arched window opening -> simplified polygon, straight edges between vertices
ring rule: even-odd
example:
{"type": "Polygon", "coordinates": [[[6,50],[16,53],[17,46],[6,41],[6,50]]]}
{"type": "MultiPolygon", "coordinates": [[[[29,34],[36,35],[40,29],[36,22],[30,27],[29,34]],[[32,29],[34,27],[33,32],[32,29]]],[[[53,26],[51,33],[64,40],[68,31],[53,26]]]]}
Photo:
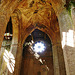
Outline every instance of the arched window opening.
{"type": "Polygon", "coordinates": [[[35,29],[26,39],[24,44],[23,47],[22,61],[21,70],[20,74],[23,75],[27,74],[25,75],[31,75],[32,74],[33,75],[34,72],[34,75],[38,75],[36,74],[40,75],[43,75],[44,72],[46,75],[52,74],[50,75],[53,75],[53,57],[52,48],[52,44],[50,39],[47,34],[46,34],[43,32],[37,29],[35,29]],[[43,51],[39,51],[43,48],[45,49],[43,51]],[[36,44],[37,48],[35,46],[36,44]],[[45,70],[46,71],[43,70],[44,68],[45,70]]]}
{"type": "Polygon", "coordinates": [[[1,55],[0,53],[1,61],[0,66],[1,64],[0,69],[0,75],[6,75],[8,73],[8,69],[12,74],[14,70],[13,66],[14,67],[15,62],[14,58],[15,59],[13,55],[10,51],[10,49],[12,41],[12,21],[10,16],[9,22],[7,24],[6,30],[4,36],[3,43],[2,41],[1,53],[0,51],[1,55]],[[14,65],[11,64],[12,62],[13,64],[14,65]],[[12,59],[13,59],[13,60],[12,61],[12,59]],[[12,66],[12,67],[11,68],[11,66],[12,66]]]}
{"type": "Polygon", "coordinates": [[[10,19],[7,25],[6,30],[4,35],[4,39],[9,40],[7,39],[11,40],[12,38],[12,25],[11,16],[10,19]]]}

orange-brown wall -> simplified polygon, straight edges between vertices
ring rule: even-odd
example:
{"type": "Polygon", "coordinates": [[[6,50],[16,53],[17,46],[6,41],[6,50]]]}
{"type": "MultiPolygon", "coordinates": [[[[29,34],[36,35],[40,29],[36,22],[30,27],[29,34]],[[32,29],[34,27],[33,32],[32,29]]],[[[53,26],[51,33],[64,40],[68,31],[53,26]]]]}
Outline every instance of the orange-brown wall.
{"type": "Polygon", "coordinates": [[[29,52],[28,50],[24,49],[26,51],[23,51],[23,55],[22,62],[20,75],[53,75],[53,62],[52,51],[48,50],[44,51],[44,52],[40,54],[39,53],[40,57],[41,58],[36,59],[34,55],[29,52]],[[38,60],[41,59],[43,62],[43,64],[38,60]]]}

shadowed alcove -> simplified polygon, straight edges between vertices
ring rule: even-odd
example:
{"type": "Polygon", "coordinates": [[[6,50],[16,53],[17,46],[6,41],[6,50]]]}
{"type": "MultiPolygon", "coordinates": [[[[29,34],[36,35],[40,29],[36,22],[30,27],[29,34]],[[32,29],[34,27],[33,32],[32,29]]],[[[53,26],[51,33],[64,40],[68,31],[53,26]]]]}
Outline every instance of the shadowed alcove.
{"type": "Polygon", "coordinates": [[[54,75],[53,72],[54,74],[53,65],[53,57],[52,48],[52,44],[50,38],[49,39],[48,35],[41,31],[37,29],[35,29],[26,39],[23,46],[22,60],[21,67],[20,75],[54,75]],[[39,43],[37,47],[39,47],[36,49],[39,49],[39,50],[35,51],[34,49],[35,43],[37,46],[37,43],[39,43]],[[40,51],[40,49],[40,48],[42,45],[40,43],[44,44],[45,48],[44,46],[44,50],[40,51]]]}

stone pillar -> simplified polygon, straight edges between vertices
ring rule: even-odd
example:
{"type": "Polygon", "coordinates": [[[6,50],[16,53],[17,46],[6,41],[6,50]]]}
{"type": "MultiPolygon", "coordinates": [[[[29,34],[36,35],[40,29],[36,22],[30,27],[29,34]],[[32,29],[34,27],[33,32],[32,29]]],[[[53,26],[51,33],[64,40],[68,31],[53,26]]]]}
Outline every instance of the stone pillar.
{"type": "Polygon", "coordinates": [[[18,44],[17,52],[15,61],[16,61],[15,65],[15,69],[13,75],[19,75],[20,73],[21,64],[22,58],[22,52],[23,48],[22,50],[22,44],[18,44]]]}
{"type": "Polygon", "coordinates": [[[0,47],[1,49],[3,38],[4,38],[4,34],[6,29],[7,24],[6,17],[5,15],[0,15],[0,47]]]}
{"type": "Polygon", "coordinates": [[[54,68],[54,75],[66,75],[65,68],[65,64],[64,60],[63,51],[61,45],[61,43],[55,45],[53,45],[52,49],[53,47],[53,56],[54,68]]]}
{"type": "Polygon", "coordinates": [[[74,29],[73,27],[74,30],[74,48],[75,46],[75,7],[73,5],[71,9],[71,13],[73,24],[74,29]]]}
{"type": "Polygon", "coordinates": [[[59,70],[59,65],[58,56],[57,49],[57,45],[53,45],[52,47],[53,53],[53,58],[54,70],[54,75],[60,75],[59,70]]]}
{"type": "Polygon", "coordinates": [[[73,21],[71,17],[71,15],[69,15],[68,10],[64,9],[63,8],[62,12],[59,13],[58,18],[60,29],[61,36],[61,40],[63,51],[65,63],[66,70],[66,74],[69,75],[75,75],[75,59],[74,61],[75,56],[75,52],[74,39],[74,26],[73,21]]]}
{"type": "MultiPolygon", "coordinates": [[[[7,24],[6,17],[5,15],[0,14],[0,52],[1,52],[1,48],[4,36],[4,35],[6,28],[7,24]]],[[[1,61],[2,58],[3,60],[3,56],[0,56],[0,68],[2,66],[1,61]]],[[[3,54],[1,54],[1,55],[2,55],[3,54]]],[[[1,71],[0,70],[0,72],[1,72],[1,71]]]]}

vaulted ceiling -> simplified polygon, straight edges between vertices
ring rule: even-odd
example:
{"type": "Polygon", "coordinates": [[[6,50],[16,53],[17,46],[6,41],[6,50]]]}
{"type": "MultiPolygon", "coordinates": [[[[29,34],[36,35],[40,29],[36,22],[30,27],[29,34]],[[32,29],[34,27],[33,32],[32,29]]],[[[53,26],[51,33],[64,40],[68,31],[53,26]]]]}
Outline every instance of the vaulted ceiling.
{"type": "Polygon", "coordinates": [[[52,6],[52,5],[49,0],[24,0],[26,1],[22,1],[17,8],[18,9],[21,11],[22,17],[22,30],[24,28],[25,31],[25,28],[29,27],[30,25],[34,25],[34,26],[38,25],[42,25],[48,27],[46,28],[50,28],[54,30],[52,31],[57,31],[59,29],[58,24],[58,20],[56,16],[55,12],[52,6]]]}
{"type": "MultiPolygon", "coordinates": [[[[20,24],[21,26],[22,31],[21,29],[22,38],[23,40],[26,34],[28,37],[29,32],[32,32],[30,31],[36,28],[36,27],[45,32],[46,32],[50,33],[48,34],[52,36],[51,34],[53,34],[53,36],[55,39],[54,34],[57,34],[55,33],[59,32],[59,27],[58,20],[56,15],[58,14],[55,14],[59,12],[57,11],[61,11],[64,6],[66,2],[65,0],[15,0],[11,1],[13,0],[8,1],[10,0],[4,1],[6,0],[1,0],[0,7],[1,11],[0,9],[1,13],[0,11],[1,14],[5,14],[7,16],[7,20],[10,15],[11,17],[11,13],[12,13],[19,10],[20,11],[21,19],[20,23],[21,22],[20,24]],[[25,31],[25,35],[24,33],[25,31]]],[[[19,17],[19,14],[18,15],[19,17]]]]}
{"type": "MultiPolygon", "coordinates": [[[[21,11],[22,15],[23,28],[25,25],[25,29],[27,25],[27,27],[32,24],[33,25],[35,25],[39,23],[45,25],[46,27],[50,27],[51,23],[52,20],[56,22],[55,20],[57,20],[55,13],[52,7],[52,3],[51,5],[50,1],[44,0],[28,0],[21,2],[19,6],[17,8],[21,11]]],[[[54,26],[56,24],[55,22],[54,26]]]]}
{"type": "Polygon", "coordinates": [[[67,2],[64,0],[15,0],[11,1],[13,0],[8,1],[10,0],[4,1],[6,0],[1,0],[0,5],[1,3],[0,7],[1,11],[0,13],[3,12],[3,14],[7,14],[8,12],[7,19],[8,17],[11,13],[9,12],[13,12],[16,8],[16,10],[19,9],[21,13],[22,19],[22,28],[24,28],[24,29],[31,25],[31,24],[34,25],[40,24],[44,25],[49,28],[49,27],[53,27],[54,26],[54,28],[51,29],[54,29],[53,31],[57,31],[58,28],[58,25],[57,21],[58,21],[55,12],[56,14],[58,10],[61,10],[58,8],[63,8],[65,3],[67,2]],[[56,30],[55,28],[54,30],[55,26],[57,27],[56,30]]]}
{"type": "Polygon", "coordinates": [[[26,34],[28,37],[28,35],[31,31],[37,27],[38,28],[45,32],[47,31],[49,34],[56,34],[54,33],[59,32],[59,26],[57,17],[55,12],[50,1],[48,0],[24,0],[26,1],[21,1],[15,10],[17,10],[15,11],[19,10],[21,14],[21,23],[22,21],[21,25],[22,31],[21,32],[22,34],[22,38],[23,40],[26,34]],[[24,33],[25,31],[25,35],[24,33]]]}

